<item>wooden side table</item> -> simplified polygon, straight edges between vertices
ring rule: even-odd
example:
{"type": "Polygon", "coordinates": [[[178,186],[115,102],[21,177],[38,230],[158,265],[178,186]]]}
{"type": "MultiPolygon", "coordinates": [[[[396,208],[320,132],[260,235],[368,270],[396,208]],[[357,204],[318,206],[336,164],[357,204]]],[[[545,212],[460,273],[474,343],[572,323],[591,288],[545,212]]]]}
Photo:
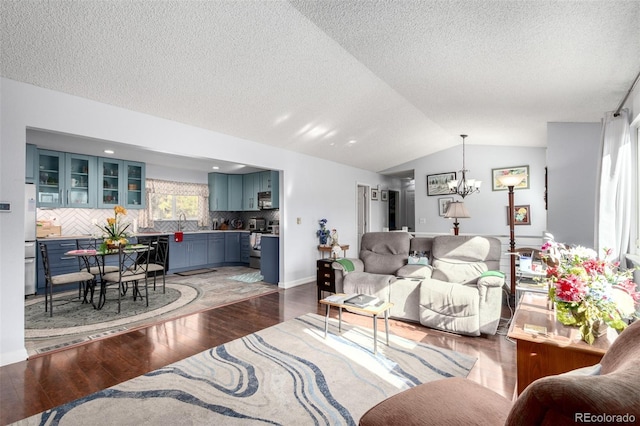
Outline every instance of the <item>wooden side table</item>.
{"type": "MultiPolygon", "coordinates": [[[[321,253],[321,257],[324,258],[325,257],[325,253],[327,253],[329,258],[331,258],[332,246],[328,245],[318,245],[318,249],[321,253]]],[[[343,252],[343,257],[347,257],[347,250],[348,250],[350,246],[348,245],[340,245],[340,248],[343,252]]]]}
{"type": "Polygon", "coordinates": [[[556,320],[555,311],[547,308],[547,295],[542,295],[525,291],[516,309],[513,320],[507,336],[517,341],[517,393],[519,394],[533,381],[542,377],[564,373],[578,368],[590,366],[597,364],[617,337],[617,332],[613,329],[609,329],[607,334],[596,339],[592,346],[581,340],[580,332],[578,327],[565,326],[556,320]],[[546,327],[547,335],[525,331],[525,325],[546,327]]]}
{"type": "Polygon", "coordinates": [[[317,262],[317,296],[318,300],[322,300],[321,293],[325,291],[332,293],[336,293],[335,282],[335,272],[332,267],[333,259],[318,259],[317,262]]]}

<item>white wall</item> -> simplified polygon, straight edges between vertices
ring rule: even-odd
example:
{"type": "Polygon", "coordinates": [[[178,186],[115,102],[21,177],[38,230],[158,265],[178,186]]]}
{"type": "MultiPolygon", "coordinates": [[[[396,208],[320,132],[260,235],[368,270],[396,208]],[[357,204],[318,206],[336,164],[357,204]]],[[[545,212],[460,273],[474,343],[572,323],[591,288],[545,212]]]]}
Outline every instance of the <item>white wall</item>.
{"type": "MultiPolygon", "coordinates": [[[[24,269],[23,256],[25,148],[27,127],[129,144],[186,156],[195,156],[256,165],[263,168],[283,170],[282,188],[283,202],[281,208],[281,287],[287,287],[315,280],[316,239],[317,219],[324,217],[329,220],[329,226],[340,231],[341,242],[356,246],[355,188],[358,183],[384,188],[390,180],[381,175],[210,131],[37,87],[2,78],[0,118],[0,200],[12,202],[13,212],[0,215],[0,364],[3,365],[25,359],[24,338],[24,269]],[[301,224],[295,222],[300,216],[301,224]]],[[[379,202],[371,211],[373,230],[381,230],[386,216],[386,211],[379,202]]]]}
{"type": "MultiPolygon", "coordinates": [[[[465,149],[466,157],[467,179],[472,178],[482,181],[481,192],[465,197],[464,202],[472,218],[459,220],[460,234],[509,235],[507,217],[508,195],[506,190],[492,192],[492,169],[529,165],[530,188],[514,190],[514,205],[529,205],[531,213],[531,225],[515,225],[516,236],[541,236],[547,225],[546,213],[544,201],[544,186],[545,148],[521,148],[500,146],[466,145],[465,149]]],[[[416,232],[428,234],[449,233],[453,227],[452,220],[439,217],[438,200],[449,195],[435,196],[427,196],[426,183],[426,175],[460,171],[462,167],[462,150],[461,145],[404,164],[387,171],[414,169],[415,185],[416,232]]],[[[453,197],[458,202],[461,197],[453,197]]]]}

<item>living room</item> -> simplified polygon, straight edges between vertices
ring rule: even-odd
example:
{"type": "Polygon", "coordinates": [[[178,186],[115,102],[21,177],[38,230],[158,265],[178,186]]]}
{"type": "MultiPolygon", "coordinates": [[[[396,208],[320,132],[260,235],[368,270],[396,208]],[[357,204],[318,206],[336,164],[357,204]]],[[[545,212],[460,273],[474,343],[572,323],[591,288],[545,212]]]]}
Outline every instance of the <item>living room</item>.
{"type": "MultiPolygon", "coordinates": [[[[63,83],[67,79],[85,80],[85,87],[99,86],[110,79],[119,81],[115,74],[95,80],[92,73],[67,74],[49,85],[30,73],[40,65],[21,62],[15,69],[2,68],[2,142],[0,160],[3,201],[13,201],[12,213],[0,215],[2,229],[0,363],[5,366],[25,359],[22,285],[9,285],[23,280],[22,254],[14,249],[22,244],[23,212],[20,204],[24,159],[25,129],[31,128],[115,142],[186,157],[212,158],[282,171],[283,183],[281,217],[281,288],[288,289],[315,281],[315,261],[318,257],[316,231],[319,218],[329,218],[329,227],[339,229],[341,241],[352,245],[349,255],[355,255],[358,243],[356,189],[358,184],[385,190],[401,188],[401,181],[393,175],[412,169],[415,177],[415,233],[429,235],[451,233],[452,222],[438,215],[438,196],[427,196],[426,175],[460,171],[462,164],[461,133],[469,133],[465,159],[470,177],[484,181],[480,193],[464,198],[472,218],[460,220],[461,233],[505,236],[509,232],[506,218],[507,192],[491,190],[491,169],[529,165],[530,189],[515,191],[516,203],[531,206],[531,225],[517,227],[517,236],[542,240],[542,231],[551,231],[559,241],[593,246],[596,177],[602,119],[606,112],[616,110],[638,71],[638,30],[617,12],[615,50],[605,59],[589,57],[577,69],[603,67],[616,77],[605,78],[602,71],[587,92],[533,85],[536,70],[552,68],[565,85],[582,79],[572,66],[567,75],[555,70],[564,52],[527,63],[529,80],[500,67],[504,57],[483,68],[488,80],[475,77],[477,69],[456,57],[460,77],[454,80],[451,70],[450,101],[441,99],[421,112],[399,94],[411,91],[399,84],[395,90],[381,79],[364,76],[361,91],[342,93],[333,86],[329,96],[323,94],[323,75],[338,79],[326,68],[311,74],[312,67],[300,69],[298,63],[313,46],[298,47],[300,55],[292,54],[290,78],[307,73],[317,78],[305,96],[330,98],[322,107],[339,110],[328,121],[336,128],[347,125],[347,117],[364,109],[371,109],[363,136],[352,148],[324,144],[292,125],[280,142],[263,143],[261,137],[279,129],[271,115],[244,131],[230,132],[230,122],[253,116],[242,107],[218,106],[211,115],[222,114],[225,108],[237,111],[225,126],[191,120],[188,113],[172,115],[162,108],[169,108],[147,92],[116,91],[110,96],[92,96],[89,90],[78,94],[63,83]],[[535,133],[515,132],[522,122],[506,115],[514,109],[524,122],[535,116],[535,133]],[[510,81],[509,90],[494,93],[477,89],[491,79],[493,88],[510,81]],[[488,101],[463,114],[462,109],[470,96],[488,101]],[[131,98],[152,98],[145,109],[137,109],[131,98]],[[374,134],[384,144],[366,147],[366,134],[374,134]],[[368,98],[370,87],[384,86],[381,98],[368,98]],[[540,104],[555,114],[541,114],[527,105],[540,104]],[[621,69],[613,73],[616,53],[623,56],[621,69]],[[447,110],[434,122],[426,117],[436,110],[447,110]],[[393,154],[398,154],[396,163],[385,162],[393,154]],[[311,151],[295,151],[303,144],[311,151]],[[505,100],[492,107],[494,98],[505,100]],[[580,105],[588,103],[587,113],[580,105]],[[380,128],[388,121],[391,128],[380,128]]],[[[296,34],[324,34],[324,48],[339,55],[358,71],[356,75],[370,75],[371,71],[313,24],[296,34]]],[[[381,201],[371,201],[369,231],[381,231],[386,225],[387,205],[381,201]]],[[[252,100],[266,110],[273,106],[265,102],[280,86],[274,83],[248,86],[258,96],[252,100]]],[[[637,86],[623,106],[629,109],[636,143],[640,102],[640,90],[637,86]]],[[[309,124],[307,131],[326,122],[320,116],[307,116],[304,107],[291,106],[291,110],[302,114],[296,124],[309,124]]],[[[571,47],[582,52],[595,50],[593,38],[571,47]]],[[[177,110],[196,101],[199,95],[185,93],[177,110]]],[[[351,78],[341,77],[339,88],[358,86],[351,78]]],[[[639,16],[633,3],[627,3],[631,18],[639,16]]],[[[581,34],[587,33],[580,22],[570,21],[581,34]]],[[[282,5],[288,14],[297,13],[289,3],[282,5]]],[[[438,74],[429,77],[435,82],[449,81],[438,74]]],[[[249,94],[234,87],[239,97],[250,98],[249,94]]],[[[268,12],[263,4],[251,13],[268,12]]],[[[256,58],[274,54],[273,48],[256,58]]],[[[539,44],[538,49],[550,49],[549,44],[539,44]]],[[[471,56],[478,45],[465,51],[471,56]]],[[[517,45],[508,52],[515,57],[517,45]]]]}

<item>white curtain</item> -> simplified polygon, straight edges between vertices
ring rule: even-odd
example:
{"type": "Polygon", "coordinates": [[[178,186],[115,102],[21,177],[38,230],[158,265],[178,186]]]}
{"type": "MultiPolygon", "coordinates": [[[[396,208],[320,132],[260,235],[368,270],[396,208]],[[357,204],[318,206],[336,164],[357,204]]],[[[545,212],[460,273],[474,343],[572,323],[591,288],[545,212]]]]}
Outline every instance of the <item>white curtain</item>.
{"type": "Polygon", "coordinates": [[[146,208],[140,211],[138,219],[140,227],[149,228],[153,228],[154,223],[151,205],[151,200],[152,194],[179,195],[198,196],[198,226],[206,226],[209,222],[209,189],[207,184],[186,183],[169,181],[154,179],[146,179],[145,183],[146,195],[146,208]]]}
{"type": "Polygon", "coordinates": [[[619,259],[624,265],[624,257],[629,248],[631,215],[632,211],[632,156],[629,113],[625,108],[616,118],[613,112],[606,113],[603,122],[601,144],[601,156],[599,186],[597,193],[596,214],[596,242],[598,251],[601,255],[603,249],[612,249],[611,260],[619,259]]]}

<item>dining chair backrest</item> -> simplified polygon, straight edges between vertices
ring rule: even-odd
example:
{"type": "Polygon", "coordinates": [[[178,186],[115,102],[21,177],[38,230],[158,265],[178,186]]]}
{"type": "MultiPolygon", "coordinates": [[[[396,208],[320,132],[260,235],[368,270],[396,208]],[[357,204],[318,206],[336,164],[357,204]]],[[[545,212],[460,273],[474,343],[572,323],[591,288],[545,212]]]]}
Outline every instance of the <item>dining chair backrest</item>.
{"type": "Polygon", "coordinates": [[[152,263],[164,266],[166,267],[166,263],[167,259],[169,242],[169,237],[165,235],[161,235],[163,236],[159,236],[156,242],[154,242],[155,248],[154,255],[155,253],[154,259],[152,263]]]}
{"type": "Polygon", "coordinates": [[[121,246],[119,250],[119,267],[120,277],[125,280],[130,280],[133,276],[147,273],[149,258],[153,256],[150,243],[139,244],[134,247],[121,246]]]}

